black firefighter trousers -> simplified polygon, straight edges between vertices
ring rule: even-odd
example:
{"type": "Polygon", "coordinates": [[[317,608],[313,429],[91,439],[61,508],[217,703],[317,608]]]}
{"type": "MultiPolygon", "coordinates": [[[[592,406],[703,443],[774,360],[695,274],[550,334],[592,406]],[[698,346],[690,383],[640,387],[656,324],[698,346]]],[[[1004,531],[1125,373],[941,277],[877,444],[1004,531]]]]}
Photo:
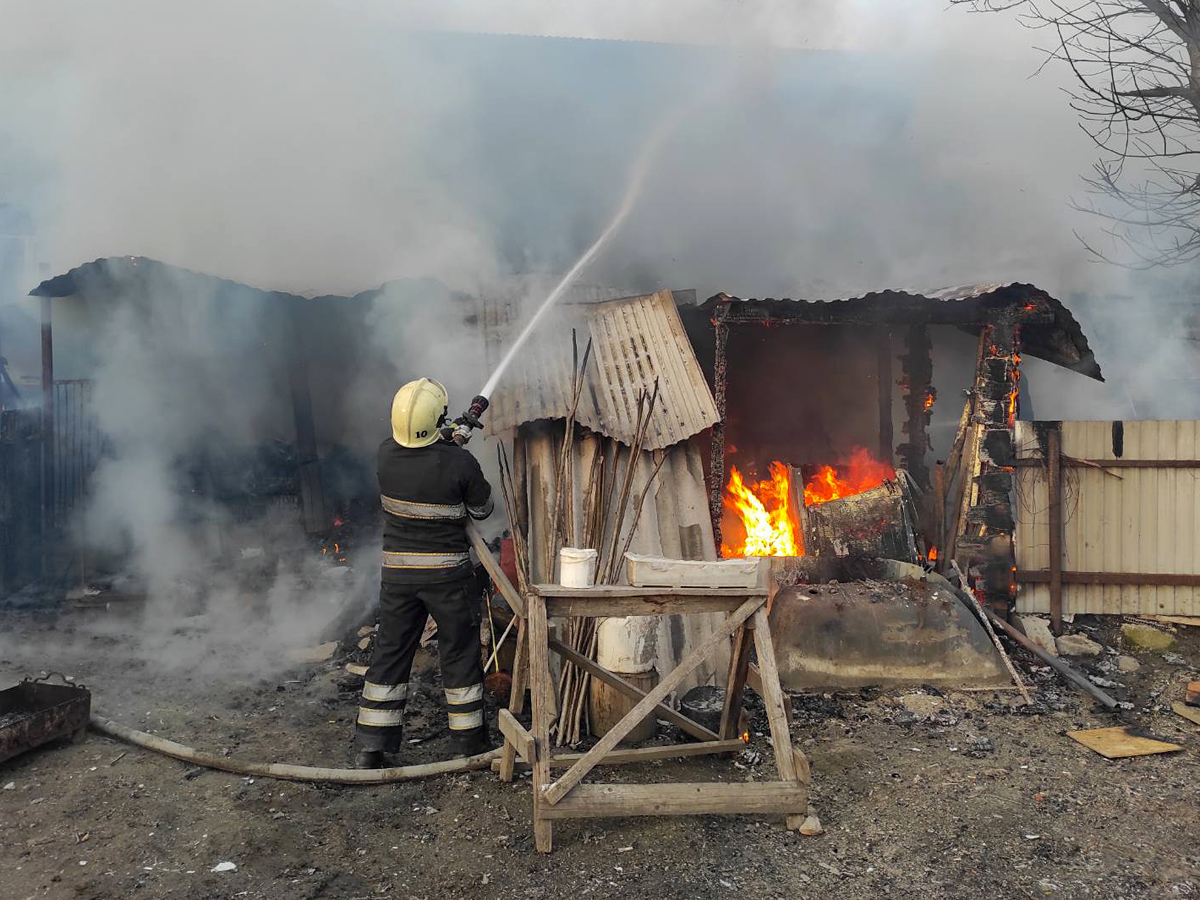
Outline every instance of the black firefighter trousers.
{"type": "Polygon", "coordinates": [[[443,583],[417,584],[381,583],[379,627],[373,659],[366,674],[356,726],[356,744],[362,749],[396,753],[400,748],[403,714],[408,697],[410,672],[428,614],[436,621],[441,672],[452,738],[467,743],[485,734],[482,674],[479,633],[481,614],[474,576],[443,583]]]}

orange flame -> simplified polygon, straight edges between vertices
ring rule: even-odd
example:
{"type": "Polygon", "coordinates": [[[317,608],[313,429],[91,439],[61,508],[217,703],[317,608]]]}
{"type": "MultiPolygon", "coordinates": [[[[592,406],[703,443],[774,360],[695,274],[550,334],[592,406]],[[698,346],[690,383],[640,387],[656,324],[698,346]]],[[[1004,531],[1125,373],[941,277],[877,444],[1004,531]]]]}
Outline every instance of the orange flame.
{"type": "Polygon", "coordinates": [[[782,462],[774,461],[769,466],[770,478],[748,485],[736,466],[731,466],[730,477],[723,500],[726,506],[738,516],[745,530],[745,539],[737,548],[722,542],[722,555],[726,557],[769,556],[798,556],[804,554],[799,538],[799,530],[789,508],[791,486],[788,469],[782,462]]]}
{"type": "MultiPolygon", "coordinates": [[[[769,465],[769,479],[747,484],[737,466],[731,466],[730,477],[723,498],[725,508],[735,515],[746,536],[740,541],[731,535],[722,544],[721,553],[724,558],[759,556],[801,556],[805,553],[799,528],[791,509],[791,486],[788,467],[778,460],[769,465]]],[[[808,482],[803,490],[803,503],[807,507],[867,491],[895,477],[895,470],[890,464],[877,461],[863,448],[856,448],[847,462],[837,467],[823,465],[808,482]]]]}
{"type": "Polygon", "coordinates": [[[1012,364],[1013,388],[1009,396],[1008,405],[1008,413],[1007,417],[1009,429],[1015,427],[1015,421],[1019,391],[1019,383],[1021,375],[1019,367],[1021,358],[1019,354],[1015,353],[1011,356],[1012,364]]]}
{"type": "Polygon", "coordinates": [[[847,496],[855,495],[874,488],[895,477],[895,469],[890,464],[874,460],[866,449],[860,447],[854,450],[848,462],[835,469],[828,465],[821,467],[805,487],[804,494],[805,505],[810,506],[847,496]]]}
{"type": "Polygon", "coordinates": [[[938,551],[936,547],[930,547],[928,557],[929,562],[936,562],[938,558],[938,551]]]}
{"type": "Polygon", "coordinates": [[[932,409],[934,402],[935,398],[933,393],[929,391],[926,395],[924,402],[924,410],[928,411],[932,409]]]}

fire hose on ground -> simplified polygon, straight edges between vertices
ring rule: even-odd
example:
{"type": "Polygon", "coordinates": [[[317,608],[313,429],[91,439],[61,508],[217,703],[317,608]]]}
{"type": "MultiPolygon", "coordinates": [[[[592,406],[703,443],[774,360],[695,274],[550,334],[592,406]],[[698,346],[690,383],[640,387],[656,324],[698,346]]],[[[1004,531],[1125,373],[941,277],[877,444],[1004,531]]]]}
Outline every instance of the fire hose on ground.
{"type": "Polygon", "coordinates": [[[90,728],[102,734],[195,765],[241,775],[305,782],[348,784],[384,784],[488,768],[501,753],[499,749],[475,756],[423,764],[377,769],[346,769],[248,761],[206,753],[182,744],[122,725],[94,712],[90,718],[90,728]]]}

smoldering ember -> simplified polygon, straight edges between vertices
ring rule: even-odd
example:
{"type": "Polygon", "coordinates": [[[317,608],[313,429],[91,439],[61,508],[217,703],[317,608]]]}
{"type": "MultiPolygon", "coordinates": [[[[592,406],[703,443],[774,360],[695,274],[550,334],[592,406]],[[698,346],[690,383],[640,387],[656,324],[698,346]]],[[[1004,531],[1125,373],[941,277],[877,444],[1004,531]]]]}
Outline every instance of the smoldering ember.
{"type": "Polygon", "coordinates": [[[0,898],[848,897],[1200,897],[1200,312],[1197,297],[1200,2],[1088,1],[1076,8],[975,0],[836,3],[518,4],[208,4],[204,16],[134,0],[60,13],[13,2],[0,43],[0,655],[0,898]]]}

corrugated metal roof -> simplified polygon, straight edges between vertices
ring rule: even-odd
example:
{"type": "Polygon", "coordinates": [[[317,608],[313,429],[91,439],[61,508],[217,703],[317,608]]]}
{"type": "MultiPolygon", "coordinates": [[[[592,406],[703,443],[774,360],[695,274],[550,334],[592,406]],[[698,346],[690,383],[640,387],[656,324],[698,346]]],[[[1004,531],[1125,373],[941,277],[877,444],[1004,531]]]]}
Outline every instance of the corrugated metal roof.
{"type": "Polygon", "coordinates": [[[723,293],[711,297],[702,308],[707,312],[724,303],[740,304],[764,319],[796,319],[829,324],[845,321],[873,322],[899,324],[926,322],[952,324],[977,333],[979,323],[986,320],[988,311],[1016,303],[1039,302],[1052,314],[1052,321],[1026,321],[1021,326],[1022,352],[1104,381],[1100,368],[1077,320],[1060,301],[1032,284],[1015,283],[981,284],[922,290],[885,290],[854,297],[829,300],[781,299],[745,299],[723,293]],[[930,310],[931,304],[937,304],[937,311],[930,310]]]}
{"type": "MultiPolygon", "coordinates": [[[[571,391],[571,329],[575,327],[581,356],[590,335],[593,347],[577,415],[579,424],[628,444],[634,439],[639,393],[659,385],[658,401],[645,438],[645,448],[658,449],[677,444],[718,421],[714,400],[683,327],[670,290],[654,294],[592,303],[564,305],[549,315],[524,352],[513,362],[492,399],[485,421],[489,433],[499,433],[533,420],[565,418],[569,410],[571,391]]],[[[489,364],[495,364],[519,322],[516,304],[484,300],[482,317],[489,364]]]]}

